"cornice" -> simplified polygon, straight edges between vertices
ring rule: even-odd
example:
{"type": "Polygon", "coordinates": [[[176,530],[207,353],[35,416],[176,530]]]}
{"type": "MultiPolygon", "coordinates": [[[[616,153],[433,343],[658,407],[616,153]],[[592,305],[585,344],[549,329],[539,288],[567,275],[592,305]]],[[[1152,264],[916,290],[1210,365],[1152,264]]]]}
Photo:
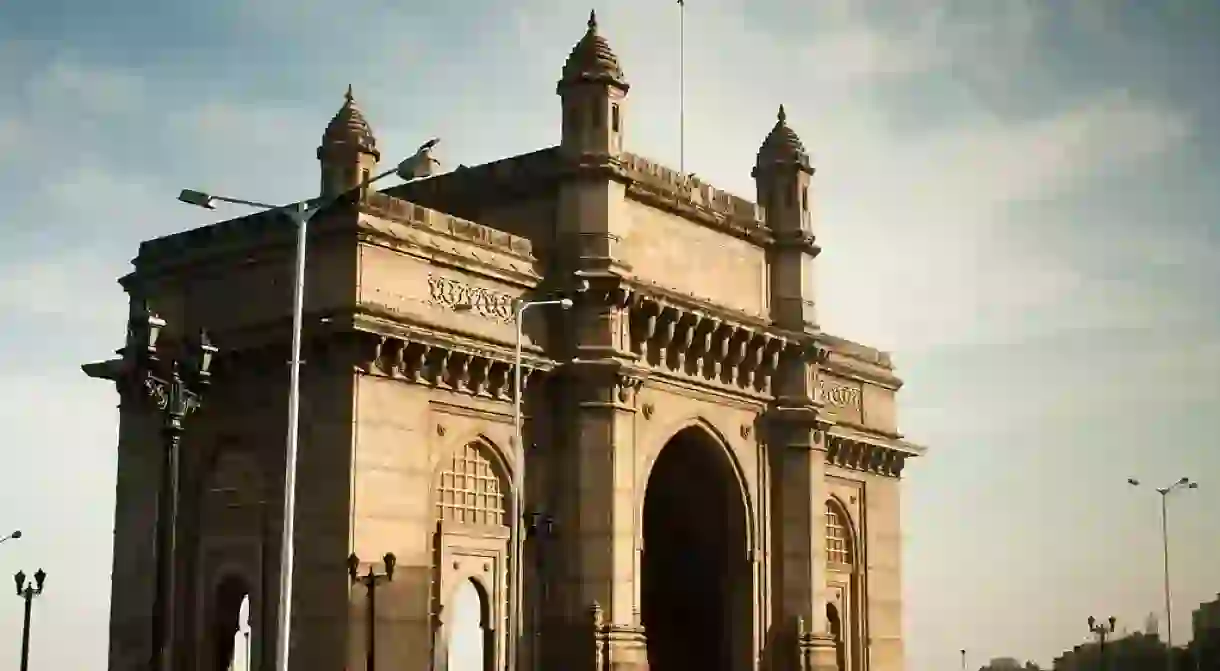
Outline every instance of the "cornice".
{"type": "MultiPolygon", "coordinates": [[[[511,359],[512,347],[506,342],[491,341],[484,336],[458,330],[442,328],[432,323],[382,305],[366,302],[360,305],[347,317],[352,330],[410,339],[436,346],[451,346],[467,351],[480,353],[490,357],[506,356],[511,359]]],[[[543,348],[528,342],[523,344],[523,360],[529,361],[530,366],[548,370],[554,367],[554,361],[545,355],[543,348]]]]}
{"type": "MultiPolygon", "coordinates": [[[[381,192],[373,192],[357,204],[359,212],[420,230],[431,232],[462,243],[498,252],[531,263],[535,261],[531,243],[528,239],[403,200],[381,192]]],[[[361,231],[403,239],[392,230],[376,226],[363,217],[357,222],[361,231]]]]}
{"type": "MultiPolygon", "coordinates": [[[[446,268],[464,271],[525,289],[534,288],[543,279],[535,270],[536,260],[510,256],[516,263],[498,263],[493,260],[481,257],[475,249],[464,249],[460,246],[445,248],[419,239],[408,233],[402,234],[381,229],[375,222],[362,222],[358,239],[360,243],[392,250],[418,259],[440,268],[446,268]]],[[[460,245],[466,245],[465,241],[454,239],[460,245]]]]}

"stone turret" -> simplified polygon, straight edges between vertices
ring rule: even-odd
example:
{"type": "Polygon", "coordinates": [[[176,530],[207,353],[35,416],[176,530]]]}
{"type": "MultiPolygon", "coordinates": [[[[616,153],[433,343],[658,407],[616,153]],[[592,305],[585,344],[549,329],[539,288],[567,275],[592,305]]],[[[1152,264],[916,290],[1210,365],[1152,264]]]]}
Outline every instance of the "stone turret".
{"type": "Polygon", "coordinates": [[[380,156],[371,127],[357,105],[350,84],[345,94],[345,102],[328,124],[317,152],[321,170],[321,196],[333,196],[356,187],[375,171],[380,156]]]}
{"type": "Polygon", "coordinates": [[[621,152],[624,123],[624,104],[629,87],[617,57],[605,39],[599,34],[595,12],[591,11],[586,32],[573,48],[563,68],[562,76],[557,86],[557,93],[561,97],[563,122],[561,148],[570,155],[613,155],[621,152]]]}
{"type": "Polygon", "coordinates": [[[788,126],[785,108],[781,105],[774,125],[759,149],[752,175],[756,181],[757,201],[765,210],[767,224],[776,238],[776,247],[771,268],[771,316],[781,327],[797,331],[812,331],[817,329],[814,293],[813,261],[820,250],[816,243],[810,208],[809,188],[814,171],[808,153],[797,134],[788,126]]]}

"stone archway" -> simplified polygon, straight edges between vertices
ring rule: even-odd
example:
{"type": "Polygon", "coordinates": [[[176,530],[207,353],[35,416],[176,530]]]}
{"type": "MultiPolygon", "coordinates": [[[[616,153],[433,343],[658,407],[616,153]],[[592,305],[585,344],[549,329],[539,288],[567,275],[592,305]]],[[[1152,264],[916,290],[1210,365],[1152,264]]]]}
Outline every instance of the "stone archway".
{"type": "Polygon", "coordinates": [[[749,668],[752,631],[752,575],[747,557],[747,514],[745,498],[729,457],[706,430],[692,426],[672,436],[653,464],[646,487],[642,517],[643,541],[641,600],[650,671],[677,671],[696,668],[702,671],[736,671],[749,668]]]}
{"type": "Polygon", "coordinates": [[[494,666],[494,647],[491,609],[487,593],[477,581],[467,578],[458,584],[450,598],[451,603],[445,625],[447,630],[446,660],[445,671],[490,671],[494,666]]]}
{"type": "Polygon", "coordinates": [[[234,574],[224,578],[216,587],[213,599],[210,644],[212,662],[211,666],[214,671],[229,671],[236,651],[236,638],[242,626],[240,619],[245,604],[248,618],[249,586],[244,579],[234,574]]]}

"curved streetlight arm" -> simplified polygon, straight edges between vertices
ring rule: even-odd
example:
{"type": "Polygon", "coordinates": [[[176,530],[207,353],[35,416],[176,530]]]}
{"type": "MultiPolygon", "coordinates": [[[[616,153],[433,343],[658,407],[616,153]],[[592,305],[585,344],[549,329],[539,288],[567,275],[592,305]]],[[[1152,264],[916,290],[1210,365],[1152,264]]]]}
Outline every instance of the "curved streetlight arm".
{"type": "MultiPolygon", "coordinates": [[[[1167,503],[1169,494],[1180,489],[1197,489],[1199,484],[1188,477],[1183,477],[1170,485],[1154,489],[1161,497],[1161,529],[1163,572],[1163,588],[1166,630],[1166,671],[1172,671],[1173,663],[1173,630],[1172,601],[1170,575],[1168,520],[1168,508],[1167,503]]],[[[1141,486],[1141,482],[1135,478],[1128,478],[1128,483],[1132,486],[1141,486]]]]}
{"type": "Polygon", "coordinates": [[[406,183],[432,175],[432,166],[440,163],[430,155],[432,150],[440,141],[437,137],[420,146],[416,152],[391,168],[365,179],[354,188],[328,197],[315,198],[300,202],[280,205],[216,195],[195,190],[185,189],[180,192],[178,201],[207,209],[215,209],[214,204],[218,202],[247,206],[264,210],[283,211],[299,222],[300,218],[308,219],[313,214],[341,198],[346,194],[366,187],[391,175],[399,175],[406,183]]]}

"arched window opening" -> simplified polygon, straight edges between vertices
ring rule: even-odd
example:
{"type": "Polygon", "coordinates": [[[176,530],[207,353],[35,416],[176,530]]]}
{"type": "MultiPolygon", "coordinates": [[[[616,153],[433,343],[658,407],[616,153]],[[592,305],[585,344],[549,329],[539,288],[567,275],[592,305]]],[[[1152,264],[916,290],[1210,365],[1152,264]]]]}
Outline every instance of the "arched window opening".
{"type": "Polygon", "coordinates": [[[616,133],[620,131],[620,108],[618,104],[613,104],[611,109],[612,117],[612,131],[616,133]]]}
{"type": "Polygon", "coordinates": [[[826,558],[827,563],[833,565],[852,565],[852,550],[849,531],[846,517],[834,502],[827,501],[825,508],[825,524],[826,558]]]}
{"type": "Polygon", "coordinates": [[[486,453],[485,448],[477,443],[468,443],[456,453],[448,467],[441,471],[438,487],[436,515],[439,521],[482,526],[505,526],[507,507],[502,479],[486,453]]]}
{"type": "Polygon", "coordinates": [[[248,585],[241,578],[232,576],[223,580],[216,589],[213,607],[212,635],[213,667],[214,671],[249,671],[251,667],[251,651],[250,602],[248,585]]]}
{"type": "Polygon", "coordinates": [[[489,605],[485,594],[478,584],[468,579],[458,585],[451,599],[450,612],[445,624],[448,631],[447,662],[446,671],[491,671],[493,664],[492,630],[489,605]]]}

